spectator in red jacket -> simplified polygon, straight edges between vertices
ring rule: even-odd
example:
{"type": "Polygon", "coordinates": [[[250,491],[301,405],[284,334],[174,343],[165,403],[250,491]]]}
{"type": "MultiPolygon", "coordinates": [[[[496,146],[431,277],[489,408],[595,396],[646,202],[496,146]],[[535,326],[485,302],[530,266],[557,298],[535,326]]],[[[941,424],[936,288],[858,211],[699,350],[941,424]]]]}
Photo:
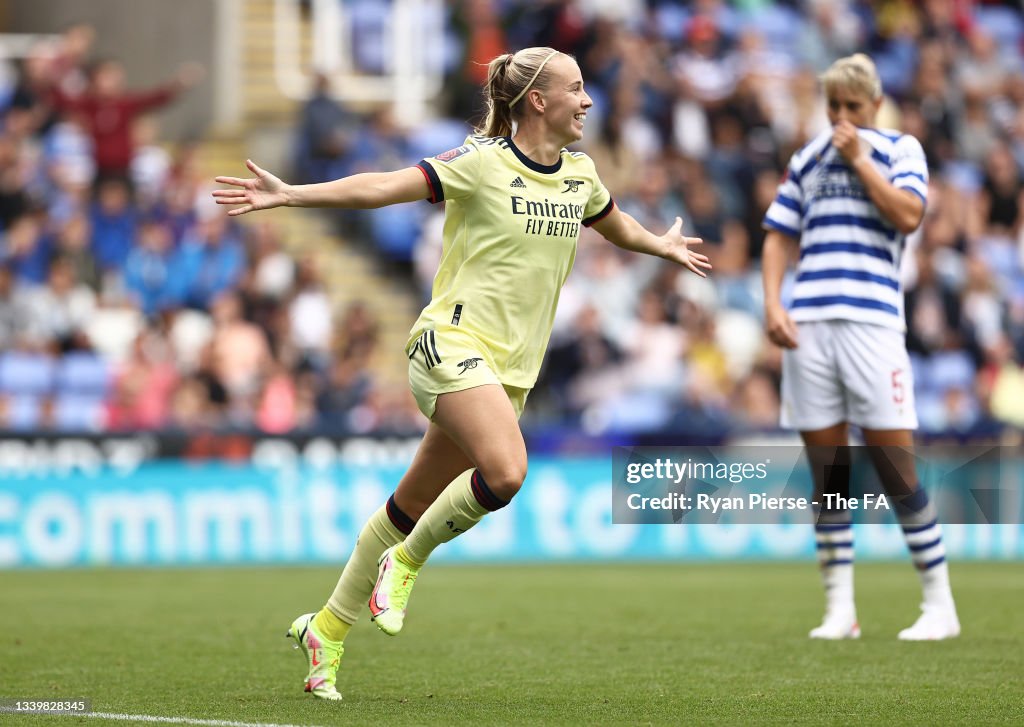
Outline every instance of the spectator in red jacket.
{"type": "Polygon", "coordinates": [[[80,96],[70,97],[57,84],[52,87],[50,93],[51,102],[60,112],[77,115],[92,137],[97,170],[97,181],[114,177],[129,179],[129,172],[134,150],[132,128],[137,117],[150,110],[167,104],[183,91],[193,86],[201,80],[205,72],[200,64],[183,64],[174,79],[164,85],[145,91],[133,92],[125,90],[125,74],[122,64],[113,60],[102,60],[92,68],[89,88],[80,96]]]}

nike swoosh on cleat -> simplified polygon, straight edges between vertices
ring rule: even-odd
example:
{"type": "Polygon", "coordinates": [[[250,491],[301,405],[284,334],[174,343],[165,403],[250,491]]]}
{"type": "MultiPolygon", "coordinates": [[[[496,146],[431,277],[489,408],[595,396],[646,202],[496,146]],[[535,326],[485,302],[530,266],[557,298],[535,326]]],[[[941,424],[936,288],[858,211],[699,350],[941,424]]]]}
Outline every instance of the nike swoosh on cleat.
{"type": "Polygon", "coordinates": [[[311,652],[311,656],[312,666],[317,666],[321,663],[317,658],[317,650],[322,648],[320,641],[310,632],[308,641],[311,652]]]}
{"type": "Polygon", "coordinates": [[[385,573],[380,573],[374,588],[369,604],[371,615],[374,617],[384,612],[387,608],[386,606],[382,606],[378,603],[379,589],[385,573]]]}

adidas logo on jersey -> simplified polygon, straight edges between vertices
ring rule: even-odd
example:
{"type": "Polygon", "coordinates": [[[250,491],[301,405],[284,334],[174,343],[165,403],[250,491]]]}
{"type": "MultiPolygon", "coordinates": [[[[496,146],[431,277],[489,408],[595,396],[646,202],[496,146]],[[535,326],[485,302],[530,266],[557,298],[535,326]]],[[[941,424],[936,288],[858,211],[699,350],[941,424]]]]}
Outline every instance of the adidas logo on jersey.
{"type": "Polygon", "coordinates": [[[512,188],[524,188],[525,190],[526,186],[521,177],[517,176],[511,183],[509,186],[512,188]]]}

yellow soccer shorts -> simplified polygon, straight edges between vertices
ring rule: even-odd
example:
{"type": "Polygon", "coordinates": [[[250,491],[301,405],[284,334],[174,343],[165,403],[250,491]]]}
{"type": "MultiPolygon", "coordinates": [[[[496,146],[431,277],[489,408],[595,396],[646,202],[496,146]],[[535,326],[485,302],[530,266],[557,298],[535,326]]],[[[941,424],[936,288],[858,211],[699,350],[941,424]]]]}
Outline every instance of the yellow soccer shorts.
{"type": "Polygon", "coordinates": [[[428,329],[410,341],[405,351],[409,359],[409,378],[411,389],[420,410],[428,419],[433,419],[438,395],[490,384],[502,385],[518,417],[522,415],[529,389],[503,385],[494,371],[487,354],[473,337],[454,327],[446,327],[439,329],[428,329]]]}

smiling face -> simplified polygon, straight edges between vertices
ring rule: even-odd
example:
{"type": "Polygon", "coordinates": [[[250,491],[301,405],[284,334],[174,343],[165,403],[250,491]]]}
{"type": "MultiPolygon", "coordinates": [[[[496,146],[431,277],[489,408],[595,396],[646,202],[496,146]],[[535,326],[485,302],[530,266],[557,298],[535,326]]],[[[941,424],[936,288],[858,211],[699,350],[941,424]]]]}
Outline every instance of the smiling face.
{"type": "Polygon", "coordinates": [[[881,104],[881,99],[873,100],[866,94],[841,86],[837,86],[826,90],[827,114],[831,125],[834,126],[841,121],[848,121],[858,127],[865,128],[872,127],[878,110],[881,104]]]}
{"type": "Polygon", "coordinates": [[[569,56],[560,53],[549,61],[544,69],[550,73],[547,89],[539,92],[543,99],[545,121],[552,135],[559,137],[563,145],[581,140],[587,111],[593,104],[592,100],[585,91],[581,72],[575,61],[569,56]]]}

